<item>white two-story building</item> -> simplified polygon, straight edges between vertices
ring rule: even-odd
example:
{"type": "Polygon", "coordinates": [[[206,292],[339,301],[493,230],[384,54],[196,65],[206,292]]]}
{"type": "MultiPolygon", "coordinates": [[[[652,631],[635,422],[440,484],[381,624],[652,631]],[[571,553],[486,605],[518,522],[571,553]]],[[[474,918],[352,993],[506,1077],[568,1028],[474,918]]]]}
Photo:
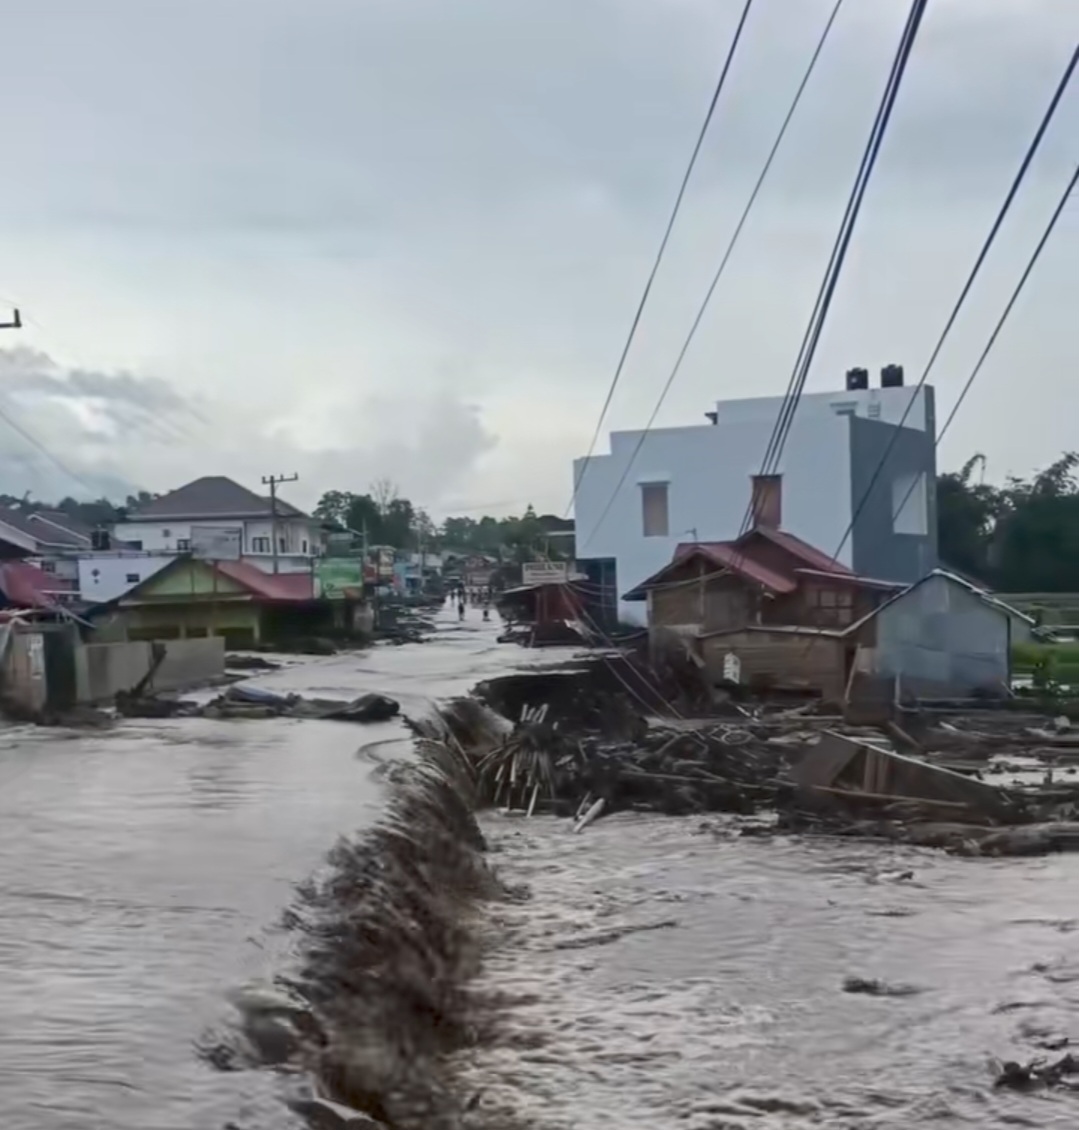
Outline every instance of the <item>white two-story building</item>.
{"type": "MultiPolygon", "coordinates": [[[[866,576],[913,583],[936,567],[935,448],[936,433],[933,388],[903,388],[902,370],[891,366],[889,387],[870,387],[866,370],[851,370],[845,389],[802,396],[776,471],[782,478],[782,527],[866,576]]],[[[746,513],[752,476],[759,472],[784,398],[764,397],[717,402],[704,424],[610,434],[610,454],[597,454],[574,463],[576,558],[596,591],[602,591],[605,614],[636,622],[643,616],[641,605],[623,602],[621,596],[667,563],[679,542],[728,540],[739,535],[746,513]]]]}
{"type": "Polygon", "coordinates": [[[321,523],[278,496],[273,507],[269,497],[257,494],[225,476],[205,476],[158,498],[128,516],[114,527],[114,539],[129,551],[140,551],[153,555],[170,555],[200,551],[200,547],[218,541],[229,555],[248,562],[265,571],[287,573],[310,572],[321,551],[321,523]]]}

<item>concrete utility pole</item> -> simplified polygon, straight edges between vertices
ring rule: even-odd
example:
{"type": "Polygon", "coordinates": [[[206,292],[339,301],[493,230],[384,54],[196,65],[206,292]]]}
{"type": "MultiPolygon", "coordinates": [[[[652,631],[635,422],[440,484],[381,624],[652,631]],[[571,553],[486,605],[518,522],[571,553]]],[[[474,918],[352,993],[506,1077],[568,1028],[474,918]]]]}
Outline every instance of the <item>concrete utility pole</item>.
{"type": "Polygon", "coordinates": [[[279,573],[279,560],[277,510],[277,500],[276,489],[279,484],[298,481],[299,475],[294,472],[291,476],[277,475],[263,476],[261,482],[270,488],[271,518],[272,569],[274,574],[279,573]]]}

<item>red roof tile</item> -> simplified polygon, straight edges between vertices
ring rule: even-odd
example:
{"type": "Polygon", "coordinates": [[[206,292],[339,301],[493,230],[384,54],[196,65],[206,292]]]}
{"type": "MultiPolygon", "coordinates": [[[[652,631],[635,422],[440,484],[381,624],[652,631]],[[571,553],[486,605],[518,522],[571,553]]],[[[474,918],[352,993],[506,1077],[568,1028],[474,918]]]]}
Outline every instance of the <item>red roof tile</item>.
{"type": "Polygon", "coordinates": [[[267,600],[300,602],[314,600],[313,579],[311,573],[285,573],[275,574],[267,573],[246,561],[221,561],[216,566],[219,572],[236,581],[257,595],[267,600]]]}

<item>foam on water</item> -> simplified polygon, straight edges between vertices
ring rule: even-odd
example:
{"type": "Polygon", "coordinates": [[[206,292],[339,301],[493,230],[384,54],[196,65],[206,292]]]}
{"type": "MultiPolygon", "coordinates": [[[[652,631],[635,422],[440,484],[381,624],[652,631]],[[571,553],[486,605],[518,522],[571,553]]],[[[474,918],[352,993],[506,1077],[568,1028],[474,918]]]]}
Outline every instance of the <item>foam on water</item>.
{"type": "Polygon", "coordinates": [[[483,825],[503,882],[528,886],[532,897],[495,907],[487,927],[488,959],[473,992],[497,1016],[497,1035],[455,1059],[460,1086],[474,1096],[469,1127],[589,1130],[676,1126],[691,1130],[771,1130],[804,1127],[1014,1126],[1073,1127],[1079,1123],[1079,1097],[1065,1093],[1019,1095],[993,1090],[992,1057],[1030,1059],[1049,1034],[1079,1036],[1079,994],[1071,993],[1070,974],[1079,959],[1079,938],[1060,928],[1060,908],[1079,905],[1079,859],[961,861],[932,852],[846,841],[740,838],[728,822],[623,815],[602,820],[577,837],[565,821],[489,815],[483,825]],[[918,993],[859,995],[843,991],[850,975],[918,988],[918,993]]]}

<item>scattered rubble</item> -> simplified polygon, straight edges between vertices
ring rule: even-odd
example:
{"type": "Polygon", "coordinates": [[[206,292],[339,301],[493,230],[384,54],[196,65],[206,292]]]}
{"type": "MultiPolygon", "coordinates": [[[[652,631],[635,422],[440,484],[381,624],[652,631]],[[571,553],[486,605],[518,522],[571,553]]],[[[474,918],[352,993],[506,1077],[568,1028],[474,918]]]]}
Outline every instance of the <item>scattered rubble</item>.
{"type": "Polygon", "coordinates": [[[140,718],[199,717],[221,719],[265,719],[279,717],[320,719],[363,723],[384,721],[399,715],[400,707],[396,700],[380,694],[369,693],[350,701],[342,700],[307,698],[297,694],[281,694],[246,685],[232,685],[208,704],[175,697],[122,695],[117,697],[117,710],[122,716],[140,718]]]}
{"type": "Polygon", "coordinates": [[[531,813],[553,813],[572,818],[577,832],[612,811],[641,810],[674,814],[774,812],[773,830],[875,837],[981,856],[1028,855],[1079,849],[1079,733],[1066,716],[1051,717],[998,707],[902,711],[872,725],[856,725],[812,702],[793,707],[746,699],[722,704],[723,716],[688,717],[657,716],[622,671],[611,677],[609,656],[560,670],[527,672],[489,681],[476,688],[475,698],[455,701],[442,710],[441,725],[473,765],[479,803],[531,813]]]}

